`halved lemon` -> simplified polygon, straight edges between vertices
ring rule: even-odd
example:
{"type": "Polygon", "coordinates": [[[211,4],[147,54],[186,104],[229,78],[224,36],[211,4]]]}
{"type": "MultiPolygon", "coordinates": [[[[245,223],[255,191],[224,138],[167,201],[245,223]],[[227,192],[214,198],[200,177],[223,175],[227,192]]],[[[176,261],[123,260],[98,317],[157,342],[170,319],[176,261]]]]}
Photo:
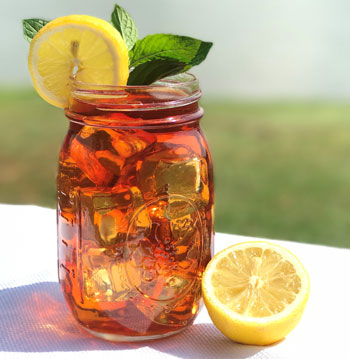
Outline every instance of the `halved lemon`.
{"type": "Polygon", "coordinates": [[[129,74],[128,63],[128,50],[119,32],[109,23],[101,19],[85,15],[71,15],[57,18],[46,25],[36,34],[30,44],[28,63],[33,83],[40,96],[52,105],[63,108],[67,106],[69,93],[69,82],[72,75],[78,80],[88,83],[110,85],[126,85],[129,74]]]}
{"type": "Polygon", "coordinates": [[[310,280],[307,272],[299,260],[288,250],[275,244],[257,241],[236,244],[218,253],[209,263],[204,273],[202,281],[202,288],[205,305],[214,324],[222,333],[233,340],[241,343],[257,345],[267,345],[275,342],[285,337],[297,324],[301,317],[308,299],[310,288],[310,280]]]}

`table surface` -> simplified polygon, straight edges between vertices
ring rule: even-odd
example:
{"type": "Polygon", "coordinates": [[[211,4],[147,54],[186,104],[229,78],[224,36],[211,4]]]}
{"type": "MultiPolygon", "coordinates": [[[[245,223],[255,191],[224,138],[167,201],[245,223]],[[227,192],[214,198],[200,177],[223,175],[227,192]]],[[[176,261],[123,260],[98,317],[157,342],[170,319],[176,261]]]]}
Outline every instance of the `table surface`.
{"type": "MultiPolygon", "coordinates": [[[[274,345],[263,347],[241,345],[229,340],[218,331],[212,323],[204,306],[192,327],[175,336],[155,341],[128,344],[112,343],[95,338],[76,325],[64,302],[57,279],[56,248],[56,215],[54,210],[34,206],[0,205],[0,235],[2,247],[0,253],[0,358],[68,358],[72,357],[97,358],[153,358],[279,358],[349,358],[350,288],[350,250],[323,246],[273,240],[268,240],[285,246],[298,256],[309,272],[311,279],[311,292],[308,304],[301,321],[294,331],[285,339],[274,345]]],[[[255,239],[247,237],[217,233],[215,239],[215,252],[235,243],[255,239]]]]}

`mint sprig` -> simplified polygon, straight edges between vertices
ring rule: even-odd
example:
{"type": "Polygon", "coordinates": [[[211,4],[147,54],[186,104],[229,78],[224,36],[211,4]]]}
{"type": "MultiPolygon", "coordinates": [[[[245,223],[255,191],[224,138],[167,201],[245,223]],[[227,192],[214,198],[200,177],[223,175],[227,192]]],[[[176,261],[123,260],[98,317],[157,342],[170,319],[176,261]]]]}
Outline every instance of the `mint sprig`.
{"type": "Polygon", "coordinates": [[[125,9],[115,3],[115,6],[111,16],[111,21],[114,27],[119,31],[125,42],[128,50],[132,49],[138,39],[138,30],[131,16],[127,13],[125,9]]]}
{"type": "Polygon", "coordinates": [[[23,34],[25,39],[29,42],[31,42],[31,41],[38,31],[43,27],[49,22],[48,20],[32,18],[33,19],[26,19],[22,20],[23,34]]]}
{"type": "Polygon", "coordinates": [[[114,26],[121,34],[126,44],[129,51],[129,64],[130,72],[128,81],[128,85],[147,85],[167,76],[179,74],[204,61],[213,44],[210,42],[206,42],[186,36],[182,36],[167,34],[159,34],[149,35],[138,41],[138,31],[136,25],[127,11],[120,6],[116,4],[112,13],[111,19],[114,26]]]}

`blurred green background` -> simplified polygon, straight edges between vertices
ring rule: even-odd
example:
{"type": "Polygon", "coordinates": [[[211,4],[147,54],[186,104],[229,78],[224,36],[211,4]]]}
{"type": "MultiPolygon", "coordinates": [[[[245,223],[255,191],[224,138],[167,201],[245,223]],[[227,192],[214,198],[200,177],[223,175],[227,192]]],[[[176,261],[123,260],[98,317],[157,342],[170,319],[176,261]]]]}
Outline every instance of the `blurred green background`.
{"type": "MultiPolygon", "coordinates": [[[[198,17],[198,4],[187,5],[186,15],[180,9],[186,2],[182,0],[171,6],[172,12],[168,12],[161,0],[151,0],[145,4],[138,2],[118,1],[131,12],[142,29],[141,36],[156,32],[177,32],[213,41],[215,45],[205,64],[194,71],[200,79],[204,95],[201,103],[205,110],[202,126],[207,137],[214,160],[216,195],[216,231],[253,236],[323,244],[350,248],[349,232],[350,228],[350,130],[349,75],[346,71],[350,58],[350,48],[342,42],[350,32],[350,24],[343,22],[348,5],[335,5],[330,1],[321,4],[312,0],[313,7],[296,0],[287,13],[278,2],[249,1],[249,8],[241,1],[223,1],[216,10],[209,30],[208,25],[211,1],[203,1],[202,17],[198,17]],[[232,6],[234,16],[225,15],[225,6],[232,6]],[[152,17],[152,7],[167,16],[152,17]],[[337,17],[329,28],[330,8],[337,17]],[[181,30],[178,23],[184,18],[188,20],[181,30]],[[334,46],[338,46],[337,57],[334,52],[334,46]],[[311,18],[315,12],[321,16],[311,18]],[[295,31],[289,31],[293,24],[295,31]]],[[[21,37],[20,18],[36,17],[51,18],[66,14],[81,12],[82,0],[74,3],[63,0],[60,4],[48,5],[41,1],[26,7],[24,0],[6,6],[1,16],[7,25],[16,29],[11,41],[2,39],[2,52],[0,82],[1,129],[0,134],[0,203],[34,204],[55,207],[55,179],[58,152],[68,125],[62,111],[47,104],[31,89],[26,63],[28,46],[21,37]],[[20,13],[13,10],[20,3],[24,6],[20,13]]],[[[83,12],[108,19],[114,1],[105,1],[104,8],[86,0],[83,12]]]]}

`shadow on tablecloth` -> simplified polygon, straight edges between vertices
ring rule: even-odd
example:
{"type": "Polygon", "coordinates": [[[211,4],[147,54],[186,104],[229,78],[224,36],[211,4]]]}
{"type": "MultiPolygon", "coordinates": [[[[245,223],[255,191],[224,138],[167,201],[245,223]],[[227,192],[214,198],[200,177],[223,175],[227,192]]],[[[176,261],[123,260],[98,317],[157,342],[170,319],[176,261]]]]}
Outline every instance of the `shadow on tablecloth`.
{"type": "Polygon", "coordinates": [[[121,350],[126,351],[146,347],[182,358],[231,358],[239,354],[240,358],[250,357],[263,349],[259,347],[246,346],[235,343],[226,338],[210,323],[199,323],[194,325],[178,335],[156,341],[126,344],[122,343],[112,343],[93,337],[78,326],[69,312],[65,303],[59,284],[55,282],[42,282],[35,284],[1,290],[0,295],[0,352],[39,352],[103,350],[121,350]]]}

